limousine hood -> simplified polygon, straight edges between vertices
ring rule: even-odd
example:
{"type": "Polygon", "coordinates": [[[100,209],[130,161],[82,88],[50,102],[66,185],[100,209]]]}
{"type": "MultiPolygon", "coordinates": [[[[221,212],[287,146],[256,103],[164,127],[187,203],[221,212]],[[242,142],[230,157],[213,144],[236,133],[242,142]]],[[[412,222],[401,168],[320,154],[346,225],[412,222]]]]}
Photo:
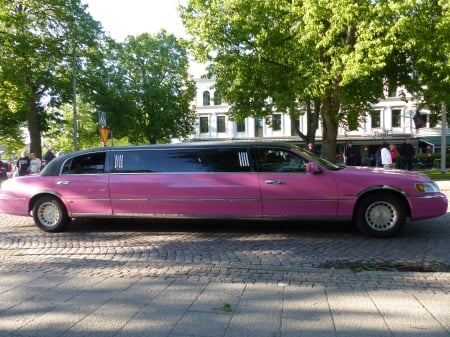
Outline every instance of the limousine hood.
{"type": "Polygon", "coordinates": [[[351,166],[347,166],[341,171],[356,177],[361,177],[369,175],[373,178],[375,173],[375,176],[379,175],[381,179],[381,177],[392,177],[404,179],[408,179],[416,181],[427,181],[432,180],[427,175],[421,172],[416,171],[412,171],[397,169],[389,169],[374,167],[365,167],[351,166]]]}

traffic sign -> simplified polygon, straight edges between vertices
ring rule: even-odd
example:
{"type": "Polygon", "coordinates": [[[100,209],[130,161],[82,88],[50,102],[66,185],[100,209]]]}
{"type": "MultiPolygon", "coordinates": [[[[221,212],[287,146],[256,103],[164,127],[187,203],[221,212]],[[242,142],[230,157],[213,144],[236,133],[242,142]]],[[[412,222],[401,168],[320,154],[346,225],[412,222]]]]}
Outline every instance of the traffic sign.
{"type": "Polygon", "coordinates": [[[99,126],[101,127],[105,127],[107,126],[106,117],[106,112],[98,112],[99,118],[99,126]]]}

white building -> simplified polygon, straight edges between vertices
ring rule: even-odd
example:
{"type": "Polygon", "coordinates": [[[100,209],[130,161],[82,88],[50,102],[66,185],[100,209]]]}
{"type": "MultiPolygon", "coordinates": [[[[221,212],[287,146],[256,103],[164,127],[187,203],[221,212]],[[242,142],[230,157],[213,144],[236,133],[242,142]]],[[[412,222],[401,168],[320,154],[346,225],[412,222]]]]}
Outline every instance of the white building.
{"type": "MultiPolygon", "coordinates": [[[[406,93],[403,97],[388,97],[377,104],[372,105],[372,110],[367,112],[366,118],[362,119],[359,129],[349,132],[343,128],[338,129],[337,151],[340,155],[344,153],[346,141],[350,141],[361,150],[362,164],[371,165],[369,159],[383,142],[398,144],[404,143],[405,138],[411,138],[418,151],[423,151],[430,145],[435,153],[440,150],[441,138],[441,123],[430,125],[430,110],[422,109],[417,113],[417,107],[410,94],[406,93]],[[416,128],[417,118],[423,124],[420,128],[416,128]]],[[[231,120],[227,114],[228,106],[214,89],[215,79],[207,79],[200,76],[194,78],[197,85],[197,95],[194,102],[197,116],[195,131],[191,136],[191,140],[196,141],[216,140],[249,139],[255,138],[269,140],[278,140],[304,144],[298,136],[292,123],[298,123],[299,128],[303,133],[307,134],[307,126],[306,115],[300,116],[299,120],[293,122],[288,114],[275,112],[271,116],[267,116],[271,121],[270,126],[265,119],[248,118],[239,123],[231,120]]],[[[320,148],[322,137],[322,127],[320,123],[316,135],[316,145],[320,148]]],[[[450,145],[450,134],[447,129],[447,145],[450,145]]]]}

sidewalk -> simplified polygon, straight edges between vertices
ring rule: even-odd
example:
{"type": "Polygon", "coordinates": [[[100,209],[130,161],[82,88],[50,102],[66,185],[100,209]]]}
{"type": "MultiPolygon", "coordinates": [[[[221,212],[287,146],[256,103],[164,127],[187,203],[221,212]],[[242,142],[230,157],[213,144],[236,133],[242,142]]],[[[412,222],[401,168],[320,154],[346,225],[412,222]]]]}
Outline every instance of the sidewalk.
{"type": "MultiPolygon", "coordinates": [[[[88,336],[215,337],[237,337],[252,336],[256,337],[341,336],[419,336],[450,337],[450,288],[448,275],[444,273],[430,273],[428,287],[411,287],[408,283],[424,273],[363,272],[358,277],[362,284],[348,284],[343,276],[342,285],[329,287],[320,284],[290,285],[277,282],[221,282],[208,275],[193,278],[179,276],[178,270],[174,270],[174,277],[154,277],[131,268],[107,271],[74,272],[76,268],[72,266],[60,273],[16,271],[0,274],[0,336],[40,336],[44,337],[61,336],[88,336]]],[[[352,272],[323,270],[324,275],[337,278],[352,272]]],[[[75,265],[83,261],[72,261],[75,265]]],[[[264,273],[263,269],[254,272],[264,273]]]]}
{"type": "Polygon", "coordinates": [[[445,193],[450,199],[450,180],[438,180],[436,182],[440,188],[443,193],[445,193]]]}

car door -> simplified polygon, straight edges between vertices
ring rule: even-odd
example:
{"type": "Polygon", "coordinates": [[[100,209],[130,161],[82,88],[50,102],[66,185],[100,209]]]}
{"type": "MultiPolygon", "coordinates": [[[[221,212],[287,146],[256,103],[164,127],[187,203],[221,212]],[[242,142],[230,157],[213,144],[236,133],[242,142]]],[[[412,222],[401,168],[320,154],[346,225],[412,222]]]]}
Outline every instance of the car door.
{"type": "Polygon", "coordinates": [[[244,216],[261,217],[261,199],[258,175],[252,172],[246,148],[172,148],[162,147],[162,148],[121,151],[115,151],[113,169],[110,179],[110,188],[113,212],[115,215],[154,216],[161,216],[240,217],[244,216]]]}
{"type": "Polygon", "coordinates": [[[69,213],[73,215],[96,215],[107,216],[112,214],[111,207],[109,190],[108,189],[108,175],[105,171],[105,165],[106,151],[81,154],[68,159],[64,164],[60,175],[54,178],[54,191],[61,196],[62,200],[66,203],[69,213]]]}
{"type": "Polygon", "coordinates": [[[338,203],[337,187],[333,176],[324,172],[316,174],[306,172],[306,166],[308,159],[304,158],[290,149],[276,146],[270,147],[255,147],[253,150],[258,162],[258,166],[262,198],[263,217],[283,217],[287,216],[311,218],[334,218],[336,215],[338,203]]]}

